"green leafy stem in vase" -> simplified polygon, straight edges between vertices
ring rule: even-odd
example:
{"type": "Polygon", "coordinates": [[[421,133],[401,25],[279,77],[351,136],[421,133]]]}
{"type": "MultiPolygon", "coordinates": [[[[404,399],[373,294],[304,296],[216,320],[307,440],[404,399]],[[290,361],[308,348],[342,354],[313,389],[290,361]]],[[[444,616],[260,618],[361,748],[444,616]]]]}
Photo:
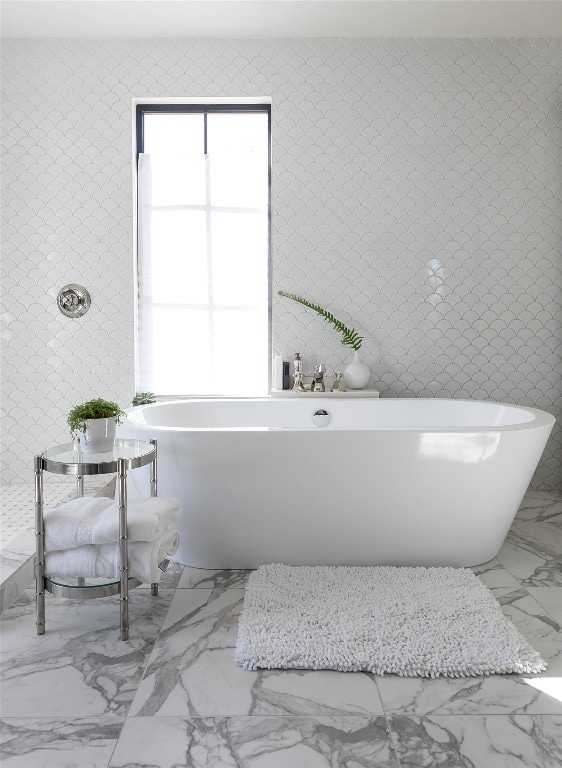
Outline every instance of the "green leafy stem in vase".
{"type": "Polygon", "coordinates": [[[332,314],[320,306],[309,301],[297,295],[280,290],[279,289],[278,294],[301,304],[315,311],[328,322],[332,324],[342,335],[342,344],[349,346],[357,352],[360,348],[364,337],[358,335],[356,331],[347,327],[332,314]]]}

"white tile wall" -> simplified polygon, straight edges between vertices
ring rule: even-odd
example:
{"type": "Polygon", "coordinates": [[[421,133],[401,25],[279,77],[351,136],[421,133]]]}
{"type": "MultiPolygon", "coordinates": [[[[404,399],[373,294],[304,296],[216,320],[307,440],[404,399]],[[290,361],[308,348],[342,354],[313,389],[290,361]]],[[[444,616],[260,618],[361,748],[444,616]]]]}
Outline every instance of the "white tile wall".
{"type": "MultiPolygon", "coordinates": [[[[130,98],[146,96],[271,96],[273,100],[273,287],[298,292],[326,306],[366,337],[362,351],[373,372],[373,383],[385,397],[429,396],[492,399],[537,406],[559,416],[562,410],[560,261],[562,234],[557,168],[561,116],[562,52],[559,40],[460,40],[290,41],[4,41],[3,170],[4,309],[3,313],[4,479],[9,482],[29,480],[32,453],[65,438],[65,414],[74,403],[98,394],[127,405],[133,394],[133,295],[130,98]],[[81,320],[65,319],[55,307],[56,293],[67,282],[84,283],[92,293],[92,310],[81,320]]],[[[322,358],[333,371],[349,357],[333,330],[308,310],[277,296],[274,303],[273,347],[286,355],[299,349],[307,366],[322,358]]],[[[536,489],[562,488],[561,434],[557,428],[533,482],[536,489]]]]}

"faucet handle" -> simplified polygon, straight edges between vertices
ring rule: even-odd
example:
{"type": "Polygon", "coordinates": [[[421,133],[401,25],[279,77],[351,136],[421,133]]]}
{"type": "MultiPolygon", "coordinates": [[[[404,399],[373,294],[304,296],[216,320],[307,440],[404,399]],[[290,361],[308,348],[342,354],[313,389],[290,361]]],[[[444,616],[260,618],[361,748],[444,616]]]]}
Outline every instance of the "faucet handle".
{"type": "Polygon", "coordinates": [[[330,391],[335,392],[345,392],[346,390],[345,384],[343,378],[343,374],[337,370],[334,375],[334,381],[330,391]]]}
{"type": "Polygon", "coordinates": [[[305,386],[304,388],[303,374],[299,372],[295,372],[293,375],[293,380],[294,382],[292,390],[294,392],[302,392],[306,391],[305,386]]]}

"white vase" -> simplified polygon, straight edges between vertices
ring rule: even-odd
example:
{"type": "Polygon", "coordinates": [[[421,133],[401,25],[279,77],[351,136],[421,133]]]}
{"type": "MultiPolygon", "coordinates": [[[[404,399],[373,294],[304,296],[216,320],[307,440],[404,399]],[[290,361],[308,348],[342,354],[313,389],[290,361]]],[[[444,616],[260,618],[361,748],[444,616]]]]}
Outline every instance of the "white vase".
{"type": "Polygon", "coordinates": [[[358,351],[355,351],[352,362],[347,365],[344,370],[344,377],[347,387],[351,389],[362,389],[368,384],[370,376],[370,370],[367,365],[361,362],[358,351]]]}
{"type": "Polygon", "coordinates": [[[80,439],[81,449],[84,453],[102,453],[113,450],[116,431],[116,419],[112,416],[111,418],[91,419],[86,419],[86,428],[85,432],[81,433],[80,439]]]}

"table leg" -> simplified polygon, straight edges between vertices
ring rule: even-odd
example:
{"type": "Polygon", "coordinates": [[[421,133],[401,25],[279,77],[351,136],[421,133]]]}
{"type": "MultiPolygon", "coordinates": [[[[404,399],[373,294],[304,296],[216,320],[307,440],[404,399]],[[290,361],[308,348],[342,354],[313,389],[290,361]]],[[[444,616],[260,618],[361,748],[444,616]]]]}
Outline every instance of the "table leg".
{"type": "Polygon", "coordinates": [[[127,536],[127,499],[126,476],[126,459],[119,458],[117,462],[118,466],[118,487],[119,509],[119,534],[120,556],[120,629],[122,640],[127,640],[129,635],[128,588],[128,559],[127,536]]]}
{"type": "Polygon", "coordinates": [[[157,477],[157,439],[151,439],[150,442],[154,447],[154,457],[150,465],[150,481],[151,497],[157,497],[157,486],[158,482],[157,477]]]}
{"type": "Polygon", "coordinates": [[[44,557],[44,531],[43,508],[44,501],[43,488],[43,465],[41,456],[36,456],[34,462],[35,496],[35,519],[36,541],[35,577],[36,585],[36,618],[37,634],[42,636],[45,632],[45,580],[44,557]]]}
{"type": "MultiPolygon", "coordinates": [[[[157,477],[157,439],[151,439],[150,442],[155,448],[153,460],[150,465],[150,483],[151,497],[157,497],[157,486],[158,482],[157,477]]],[[[158,583],[151,583],[151,596],[158,596],[158,583]]]]}
{"type": "MultiPolygon", "coordinates": [[[[78,499],[84,497],[84,475],[77,475],[77,484],[76,495],[78,499]]],[[[84,587],[86,582],[84,577],[77,577],[77,585],[80,587],[84,587]]]]}

